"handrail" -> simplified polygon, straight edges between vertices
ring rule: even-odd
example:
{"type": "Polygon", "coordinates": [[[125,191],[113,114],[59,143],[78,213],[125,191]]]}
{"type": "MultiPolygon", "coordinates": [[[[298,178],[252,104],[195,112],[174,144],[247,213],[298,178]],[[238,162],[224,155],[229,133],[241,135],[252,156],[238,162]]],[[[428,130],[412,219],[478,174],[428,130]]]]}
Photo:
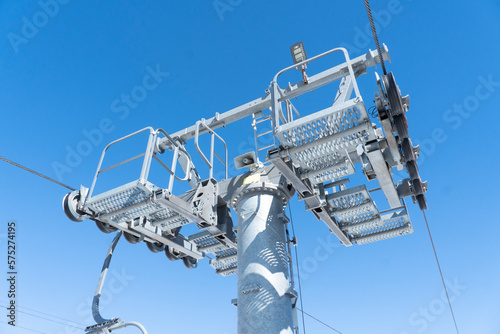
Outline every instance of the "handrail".
{"type": "MultiPolygon", "coordinates": [[[[184,148],[183,146],[176,143],[166,131],[160,128],[158,130],[157,128],[157,133],[162,133],[172,144],[175,148],[177,150],[183,153],[187,158],[189,162],[190,163],[187,164],[192,165],[192,160],[189,154],[184,148]]],[[[162,166],[176,179],[182,182],[189,180],[191,175],[191,170],[187,173],[186,174],[184,178],[182,178],[178,177],[175,173],[177,161],[178,160],[176,152],[174,152],[174,157],[172,165],[172,169],[165,165],[162,166]]]]}
{"type": "Polygon", "coordinates": [[[340,48],[335,48],[318,55],[306,60],[283,69],[276,74],[273,79],[273,83],[277,83],[277,78],[282,74],[290,70],[313,61],[337,51],[342,51],[346,60],[350,75],[354,78],[353,83],[355,92],[357,97],[361,96],[360,95],[359,89],[356,82],[354,73],[349,55],[345,48],[339,47],[340,48]]]}
{"type": "Polygon", "coordinates": [[[195,135],[194,140],[196,149],[205,162],[210,168],[209,177],[212,178],[213,174],[213,159],[214,153],[225,166],[225,178],[228,179],[228,153],[227,146],[224,140],[216,133],[202,121],[197,121],[196,124],[195,135]],[[205,127],[211,135],[211,145],[210,160],[208,160],[204,153],[201,150],[199,146],[199,132],[200,126],[205,127]],[[224,162],[220,156],[215,152],[214,144],[214,135],[223,143],[225,150],[225,155],[224,162]]]}
{"type": "MultiPolygon", "coordinates": [[[[92,195],[98,177],[101,173],[112,169],[142,157],[145,156],[141,172],[140,180],[146,181],[149,172],[151,160],[153,157],[158,158],[155,156],[156,151],[154,146],[156,142],[156,138],[159,133],[163,134],[168,141],[175,147],[174,160],[173,158],[172,169],[162,163],[162,165],[172,177],[182,182],[189,180],[191,176],[191,170],[182,178],[176,175],[175,173],[178,156],[178,151],[185,155],[190,164],[192,160],[188,152],[183,147],[173,140],[171,136],[166,131],[162,129],[155,130],[151,127],[146,127],[109,143],[103,150],[98,165],[91,187],[85,199],[86,202],[92,195]],[[108,149],[113,145],[148,130],[149,130],[149,135],[148,144],[145,152],[132,158],[123,161],[106,168],[101,169],[105,155],[108,149]]],[[[171,191],[173,179],[169,183],[169,190],[171,191]]]]}
{"type": "MultiPolygon", "coordinates": [[[[283,93],[277,82],[279,76],[284,73],[302,65],[305,65],[313,61],[335,52],[341,51],[344,55],[348,68],[349,74],[352,78],[353,87],[357,98],[361,100],[361,96],[359,90],[351,61],[348,53],[346,49],[341,47],[339,48],[335,48],[291,66],[285,68],[280,71],[275,75],[271,84],[271,107],[273,115],[272,121],[275,134],[279,126],[279,120],[282,119],[283,112],[281,109],[278,94],[284,97],[283,93]]],[[[283,121],[283,124],[288,123],[283,121]]]]}
{"type": "MultiPolygon", "coordinates": [[[[86,203],[87,199],[91,197],[99,174],[106,151],[113,145],[124,140],[143,132],[147,130],[151,131],[150,132],[150,136],[155,134],[154,128],[150,127],[146,127],[142,129],[125,136],[114,141],[110,143],[104,148],[100,158],[96,172],[90,189],[85,199],[86,203]]],[[[118,166],[119,165],[115,165],[113,168],[118,166]]],[[[108,168],[107,170],[108,170],[112,168],[108,168]]]]}

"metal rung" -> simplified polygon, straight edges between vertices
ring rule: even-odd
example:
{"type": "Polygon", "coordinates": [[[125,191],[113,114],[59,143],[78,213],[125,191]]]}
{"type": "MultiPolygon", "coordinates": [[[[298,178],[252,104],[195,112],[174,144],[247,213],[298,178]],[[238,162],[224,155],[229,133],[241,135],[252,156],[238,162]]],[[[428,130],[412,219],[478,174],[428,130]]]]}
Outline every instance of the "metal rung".
{"type": "Polygon", "coordinates": [[[266,121],[270,120],[270,116],[266,116],[258,120],[255,120],[255,124],[259,124],[266,121]]]}
{"type": "Polygon", "coordinates": [[[273,132],[273,130],[268,130],[270,131],[267,131],[263,133],[257,135],[257,137],[259,137],[263,136],[267,134],[269,134],[273,132]]]}
{"type": "Polygon", "coordinates": [[[344,179],[343,179],[329,183],[324,185],[324,189],[332,188],[338,186],[345,184],[351,181],[347,178],[346,178],[344,179]]]}
{"type": "Polygon", "coordinates": [[[262,148],[259,148],[258,151],[260,151],[276,146],[273,144],[269,144],[271,145],[268,145],[262,148]]]}
{"type": "Polygon", "coordinates": [[[263,122],[267,121],[271,122],[271,117],[267,115],[261,119],[257,120],[256,121],[255,114],[253,116],[253,121],[252,125],[254,130],[255,150],[256,148],[257,157],[258,159],[258,152],[266,150],[272,148],[276,146],[276,141],[273,134],[274,133],[273,129],[271,129],[262,133],[258,133],[258,129],[257,125],[263,122]],[[271,135],[272,139],[272,144],[268,145],[264,147],[259,147],[259,142],[258,138],[265,136],[266,135],[271,135]]]}
{"type": "Polygon", "coordinates": [[[140,154],[131,158],[127,159],[123,161],[108,167],[100,170],[98,173],[99,174],[103,173],[107,171],[122,165],[140,158],[146,155],[143,153],[141,154],[140,154]]]}

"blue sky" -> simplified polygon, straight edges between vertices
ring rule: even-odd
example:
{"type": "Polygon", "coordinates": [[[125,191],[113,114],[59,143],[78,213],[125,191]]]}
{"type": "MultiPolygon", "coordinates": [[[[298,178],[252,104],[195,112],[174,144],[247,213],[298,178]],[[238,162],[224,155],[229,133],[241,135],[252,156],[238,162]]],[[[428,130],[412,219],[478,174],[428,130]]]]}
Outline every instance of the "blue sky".
{"type": "MultiPolygon", "coordinates": [[[[0,155],[25,165],[76,188],[91,183],[101,151],[108,142],[147,126],[160,127],[171,133],[264,95],[275,73],[291,64],[288,46],[303,40],[309,57],[338,46],[346,46],[354,57],[376,47],[366,30],[368,23],[363,1],[338,2],[328,1],[275,1],[257,2],[234,0],[183,2],[179,1],[115,2],[65,0],[33,2],[4,0],[0,2],[0,155]],[[155,78],[141,101],[123,101],[148,75],[155,78]],[[90,146],[84,146],[90,135],[93,140],[90,146]],[[43,7],[52,15],[43,15],[43,7]]],[[[386,66],[393,72],[402,91],[411,95],[412,103],[407,115],[413,142],[422,145],[420,175],[429,182],[427,214],[452,300],[461,333],[500,333],[499,247],[496,238],[500,230],[494,209],[498,204],[497,155],[500,85],[500,70],[498,66],[500,20],[499,1],[387,1],[371,3],[379,29],[379,39],[389,47],[392,63],[386,66]]],[[[415,234],[364,246],[343,247],[295,200],[291,201],[299,245],[304,310],[344,333],[425,334],[453,332],[453,322],[441,299],[443,291],[422,215],[416,206],[408,201],[415,234]],[[329,254],[318,261],[317,250],[329,254]]],[[[76,328],[91,324],[87,301],[93,294],[104,255],[113,237],[99,232],[91,221],[75,224],[66,218],[60,206],[66,189],[0,162],[0,234],[3,253],[8,220],[18,222],[19,304],[18,325],[41,333],[64,334],[84,332],[43,318],[66,322],[48,315],[70,320],[76,328]]],[[[150,333],[236,333],[236,308],[229,303],[236,295],[236,277],[219,278],[205,260],[196,270],[186,270],[182,264],[169,262],[163,254],[152,254],[143,244],[131,245],[121,240],[112,263],[107,299],[103,301],[103,316],[142,322],[150,333]]],[[[249,119],[219,132],[228,142],[231,157],[250,151],[252,133],[249,119]]],[[[373,68],[358,81],[366,103],[369,107],[376,89],[373,68]]],[[[307,333],[332,333],[328,329],[306,317],[307,333]]],[[[33,331],[5,325],[1,316],[0,333],[29,334],[33,331]]],[[[334,56],[317,68],[310,66],[308,74],[338,64],[334,56]]],[[[7,283],[1,279],[0,305],[6,302],[7,283]]],[[[123,175],[123,184],[135,178],[123,175]]]]}

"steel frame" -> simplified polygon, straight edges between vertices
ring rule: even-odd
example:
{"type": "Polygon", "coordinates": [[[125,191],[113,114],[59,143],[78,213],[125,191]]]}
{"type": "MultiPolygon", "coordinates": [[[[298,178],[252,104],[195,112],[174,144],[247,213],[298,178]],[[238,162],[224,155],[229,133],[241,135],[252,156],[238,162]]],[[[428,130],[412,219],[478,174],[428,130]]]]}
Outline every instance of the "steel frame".
{"type": "MultiPolygon", "coordinates": [[[[190,223],[195,223],[200,228],[207,229],[207,238],[211,238],[225,249],[229,251],[236,248],[236,244],[230,239],[219,242],[220,235],[226,233],[218,228],[216,211],[211,216],[207,216],[207,212],[223,205],[217,202],[217,193],[213,182],[202,182],[198,180],[191,184],[195,188],[179,196],[172,195],[174,180],[183,181],[190,181],[194,176],[198,177],[190,156],[181,144],[162,129],[155,130],[151,127],[147,127],[112,142],[104,148],[90,189],[82,188],[81,192],[85,194],[79,203],[78,209],[87,213],[93,219],[129,234],[143,241],[162,244],[181,252],[182,256],[188,256],[195,259],[203,259],[210,251],[199,251],[196,242],[172,231],[190,223]],[[93,196],[94,187],[100,174],[140,158],[144,158],[139,179],[124,185],[93,196]],[[149,132],[145,153],[136,156],[106,168],[101,168],[107,151],[111,146],[144,132],[149,132]],[[162,189],[148,181],[150,167],[153,158],[157,160],[170,175],[168,189],[162,189]],[[170,168],[155,156],[164,152],[167,148],[175,153],[170,168]],[[185,176],[181,178],[175,174],[178,162],[185,171],[185,176]],[[195,195],[201,194],[211,185],[211,193],[194,199],[195,195]]],[[[198,147],[198,134],[195,138],[197,150],[210,167],[210,174],[213,173],[213,161],[214,155],[220,159],[225,166],[227,176],[227,147],[223,139],[201,122],[197,122],[198,128],[205,128],[212,136],[212,143],[209,161],[198,147]],[[214,152],[214,140],[215,136],[221,140],[225,148],[225,161],[214,152]]]]}
{"type": "MultiPolygon", "coordinates": [[[[81,188],[82,197],[76,210],[145,241],[165,245],[195,259],[200,259],[212,253],[210,264],[223,276],[236,273],[236,240],[221,222],[218,211],[229,203],[228,189],[223,180],[211,180],[214,173],[214,157],[219,158],[225,169],[225,179],[228,179],[228,151],[226,143],[214,130],[252,115],[256,145],[256,158],[260,151],[268,148],[266,162],[274,167],[298,193],[306,208],[317,218],[323,221],[346,247],[368,239],[368,235],[359,235],[353,232],[386,225],[380,215],[352,226],[338,216],[338,212],[330,199],[347,191],[345,177],[355,172],[354,164],[360,163],[368,179],[377,179],[392,209],[401,208],[401,198],[413,195],[413,178],[396,188],[391,175],[391,167],[402,168],[402,157],[399,153],[397,137],[389,129],[393,124],[384,120],[380,120],[388,138],[371,123],[362,99],[356,79],[367,72],[368,68],[390,59],[388,48],[383,45],[381,58],[375,50],[351,60],[345,48],[336,48],[279,71],[274,77],[264,96],[208,119],[201,119],[192,126],[170,135],[162,129],[145,128],[110,143],[103,151],[90,189],[81,188]],[[95,196],[93,192],[98,176],[102,173],[139,158],[144,158],[139,180],[95,196]],[[290,100],[336,81],[341,81],[332,106],[302,117],[290,100]],[[286,72],[336,52],[343,53],[346,62],[309,77],[304,74],[305,79],[281,88],[278,84],[279,77],[286,72]],[[101,169],[105,153],[111,146],[141,133],[150,131],[146,149],[144,153],[109,167],[101,169]],[[268,108],[272,111],[268,117],[272,124],[271,132],[275,145],[259,149],[257,123],[263,110],[268,108]],[[152,159],[158,160],[169,174],[168,188],[162,189],[147,181],[152,159]],[[195,148],[209,168],[208,179],[203,180],[198,173],[189,154],[184,147],[189,139],[194,139],[195,148]],[[202,232],[186,237],[174,231],[189,223],[196,223],[202,232]],[[188,182],[193,190],[176,196],[172,193],[175,181],[188,182]],[[210,150],[208,158],[199,146],[200,136],[206,133],[210,134],[210,150]],[[168,166],[156,157],[167,149],[173,152],[172,164],[168,166]],[[339,189],[333,195],[326,192],[327,182],[340,183],[339,189]],[[215,152],[215,138],[224,145],[224,157],[215,152]],[[112,210],[98,205],[104,201],[112,202],[112,210]],[[185,177],[176,176],[177,164],[181,166],[185,177]],[[127,201],[117,199],[120,194],[128,194],[127,201]],[[135,201],[131,199],[131,191],[139,197],[135,201]],[[277,148],[276,138],[281,145],[277,148]]],[[[378,231],[386,236],[395,234],[387,227],[385,231],[378,231]]],[[[406,226],[405,232],[412,232],[411,224],[406,226]]],[[[379,95],[384,92],[378,79],[379,95]]],[[[401,227],[393,225],[395,230],[401,227]]]]}

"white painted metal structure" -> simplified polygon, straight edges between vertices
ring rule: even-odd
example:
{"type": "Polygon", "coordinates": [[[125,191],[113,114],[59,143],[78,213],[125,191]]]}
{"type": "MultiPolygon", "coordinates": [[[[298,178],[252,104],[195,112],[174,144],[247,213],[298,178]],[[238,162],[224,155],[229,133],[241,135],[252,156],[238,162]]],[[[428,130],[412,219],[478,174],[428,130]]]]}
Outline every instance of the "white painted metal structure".
{"type": "Polygon", "coordinates": [[[412,197],[422,210],[426,208],[425,194],[427,184],[421,181],[416,162],[419,150],[410,143],[405,114],[409,105],[409,98],[402,96],[392,74],[377,76],[376,106],[381,128],[372,123],[357,85],[357,78],[366,73],[368,68],[390,59],[386,45],[381,48],[382,58],[375,50],[351,60],[345,48],[337,48],[287,67],[276,74],[264,96],[211,118],[199,120],[192,126],[170,135],[162,129],[145,128],[111,143],[104,149],[91,187],[72,192],[64,198],[63,207],[69,218],[75,221],[94,220],[101,231],[108,233],[120,230],[130,243],[145,242],[152,252],[164,251],[169,260],[182,260],[188,269],[196,267],[198,260],[208,257],[216,272],[224,276],[238,273],[238,333],[291,333],[295,328],[292,318],[296,297],[290,277],[290,257],[286,251],[285,225],[287,221],[283,209],[294,190],[305,204],[305,209],[324,222],[345,246],[359,245],[412,233],[412,227],[403,198],[412,197]],[[247,173],[228,179],[228,150],[226,142],[214,131],[251,115],[257,150],[234,159],[237,166],[251,168],[247,173]],[[99,175],[136,159],[142,159],[142,168],[137,180],[99,194],[93,192],[99,175]],[[337,94],[325,109],[302,116],[291,100],[333,82],[339,82],[337,94]],[[102,169],[106,151],[114,145],[142,133],[148,133],[147,149],[144,153],[102,169]],[[343,63],[309,77],[305,74],[306,64],[336,52],[342,54],[345,59],[343,63]],[[377,180],[380,186],[370,191],[363,185],[348,188],[348,176],[355,173],[358,164],[368,180],[377,180]],[[151,164],[157,162],[164,168],[169,179],[168,188],[160,188],[148,179],[151,164]],[[200,175],[185,147],[187,141],[191,140],[209,171],[207,176],[200,175]],[[302,71],[302,80],[282,88],[277,83],[282,74],[295,68],[302,71]],[[390,210],[379,211],[370,194],[380,189],[389,203],[390,210]],[[409,178],[394,183],[392,168],[408,170],[409,178]],[[210,150],[208,156],[200,148],[200,138],[204,133],[210,136],[210,150]],[[222,163],[225,179],[214,179],[215,157],[222,163]],[[201,231],[193,235],[182,235],[182,227],[194,223],[201,231]],[[179,182],[188,182],[191,190],[177,194],[174,185],[179,182]],[[238,212],[237,241],[229,207],[238,212]],[[271,122],[272,130],[259,134],[258,124],[265,121],[271,122]],[[265,135],[272,136],[272,144],[260,148],[259,138],[265,135]],[[168,166],[160,157],[167,152],[172,152],[172,161],[168,166]],[[267,152],[266,162],[258,161],[261,150],[267,152]],[[224,152],[215,152],[216,141],[223,144],[224,152]],[[177,176],[181,167],[184,177],[177,176]]]}

